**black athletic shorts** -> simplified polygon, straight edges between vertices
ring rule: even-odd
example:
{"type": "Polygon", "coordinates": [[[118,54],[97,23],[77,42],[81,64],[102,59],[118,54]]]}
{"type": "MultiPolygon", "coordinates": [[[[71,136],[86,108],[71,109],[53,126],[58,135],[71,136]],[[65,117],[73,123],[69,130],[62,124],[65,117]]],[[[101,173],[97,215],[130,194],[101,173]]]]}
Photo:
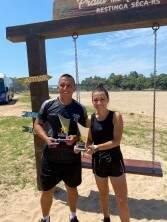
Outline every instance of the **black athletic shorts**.
{"type": "Polygon", "coordinates": [[[125,168],[122,154],[119,146],[105,151],[99,151],[94,154],[93,153],[92,161],[92,165],[93,173],[100,177],[106,177],[111,176],[116,177],[121,176],[124,172],[125,174],[125,168]]]}
{"type": "Polygon", "coordinates": [[[40,177],[41,187],[43,191],[45,191],[49,190],[59,183],[59,182],[63,180],[65,184],[66,184],[70,187],[76,187],[81,184],[81,161],[78,161],[74,163],[57,163],[52,159],[48,158],[47,155],[43,154],[41,164],[41,172],[40,177]]]}

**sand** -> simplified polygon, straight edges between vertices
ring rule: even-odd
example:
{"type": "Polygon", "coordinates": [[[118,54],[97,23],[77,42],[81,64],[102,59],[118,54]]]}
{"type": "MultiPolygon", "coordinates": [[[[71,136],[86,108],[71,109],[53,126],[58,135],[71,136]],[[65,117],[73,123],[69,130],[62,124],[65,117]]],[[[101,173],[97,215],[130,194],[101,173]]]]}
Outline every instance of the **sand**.
{"type": "MultiPolygon", "coordinates": [[[[131,221],[135,222],[140,221],[144,222],[151,221],[159,221],[163,222],[167,221],[167,177],[165,174],[163,178],[127,174],[127,179],[129,195],[129,204],[131,216],[131,221]]],[[[34,187],[28,187],[18,192],[11,192],[5,193],[0,198],[0,221],[3,222],[24,222],[22,221],[33,222],[37,221],[41,216],[41,212],[39,203],[40,197],[40,193],[34,187]]],[[[80,221],[87,222],[91,221],[94,222],[100,221],[102,217],[100,210],[98,198],[98,192],[95,184],[94,177],[91,170],[87,169],[83,169],[83,181],[79,188],[79,197],[77,213],[80,221]]],[[[54,199],[51,211],[51,215],[52,221],[59,222],[63,221],[68,222],[69,211],[66,200],[66,193],[62,184],[61,187],[55,192],[54,199]]],[[[128,158],[130,156],[133,158],[137,157],[143,159],[143,154],[146,159],[150,159],[150,153],[147,151],[142,152],[138,149],[123,146],[122,149],[124,156],[128,158]]],[[[116,222],[120,221],[117,210],[113,191],[110,185],[110,203],[112,221],[116,222]]],[[[157,159],[161,161],[163,169],[167,169],[167,163],[159,158],[157,159]]]]}

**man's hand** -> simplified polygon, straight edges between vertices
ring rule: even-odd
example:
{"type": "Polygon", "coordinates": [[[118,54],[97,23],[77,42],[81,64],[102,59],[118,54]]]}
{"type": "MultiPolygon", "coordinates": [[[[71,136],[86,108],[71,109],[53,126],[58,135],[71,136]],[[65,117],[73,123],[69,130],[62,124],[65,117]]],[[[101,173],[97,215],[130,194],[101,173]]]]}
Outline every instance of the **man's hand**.
{"type": "Polygon", "coordinates": [[[76,144],[74,147],[74,153],[77,154],[81,152],[81,151],[76,144]]]}
{"type": "Polygon", "coordinates": [[[59,144],[55,138],[49,137],[46,139],[46,142],[49,148],[57,148],[57,147],[59,144]]]}

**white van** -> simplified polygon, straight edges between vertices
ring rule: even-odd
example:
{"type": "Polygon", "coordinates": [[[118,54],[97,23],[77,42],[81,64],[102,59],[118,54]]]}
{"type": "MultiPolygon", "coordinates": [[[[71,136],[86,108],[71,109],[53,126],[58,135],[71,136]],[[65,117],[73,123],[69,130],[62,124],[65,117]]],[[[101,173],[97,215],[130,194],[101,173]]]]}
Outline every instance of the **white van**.
{"type": "Polygon", "coordinates": [[[6,77],[5,74],[0,73],[0,103],[9,103],[9,101],[11,101],[14,96],[14,83],[12,79],[13,78],[6,77]]]}

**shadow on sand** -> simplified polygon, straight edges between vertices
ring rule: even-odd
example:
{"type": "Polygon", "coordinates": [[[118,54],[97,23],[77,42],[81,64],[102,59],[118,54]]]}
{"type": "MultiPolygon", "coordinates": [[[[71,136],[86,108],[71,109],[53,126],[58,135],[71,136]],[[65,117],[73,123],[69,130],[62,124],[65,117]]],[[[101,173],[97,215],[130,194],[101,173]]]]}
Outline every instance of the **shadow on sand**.
{"type": "MultiPolygon", "coordinates": [[[[139,219],[156,220],[167,220],[167,201],[161,200],[150,199],[148,200],[142,199],[128,198],[129,205],[131,218],[139,219]]],[[[88,197],[79,195],[78,204],[78,208],[83,211],[93,212],[100,213],[99,206],[99,196],[97,191],[93,191],[91,190],[89,195],[88,197]]],[[[66,191],[59,187],[55,189],[57,190],[54,194],[55,199],[63,201],[65,205],[66,203],[66,191]]],[[[118,211],[116,206],[116,202],[114,196],[115,195],[110,195],[110,201],[111,205],[110,207],[112,216],[113,215],[118,215],[118,211]]]]}

